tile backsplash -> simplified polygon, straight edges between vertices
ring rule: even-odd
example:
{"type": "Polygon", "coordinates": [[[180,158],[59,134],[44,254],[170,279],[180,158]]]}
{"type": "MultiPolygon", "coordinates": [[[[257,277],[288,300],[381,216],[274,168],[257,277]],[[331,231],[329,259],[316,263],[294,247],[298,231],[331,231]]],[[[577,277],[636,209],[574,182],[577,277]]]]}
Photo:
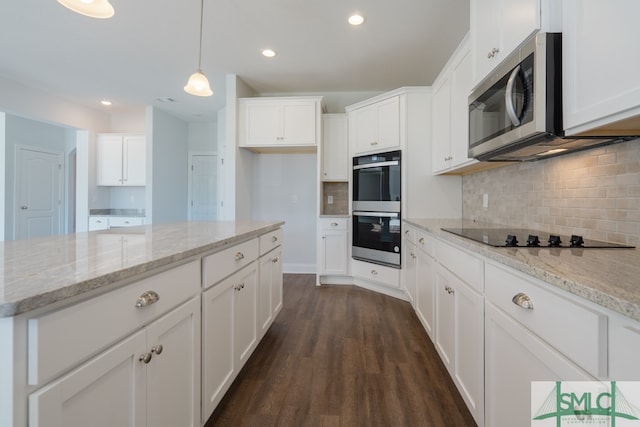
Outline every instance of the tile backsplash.
{"type": "Polygon", "coordinates": [[[348,205],[349,199],[348,186],[348,182],[322,182],[322,214],[327,215],[344,215],[348,214],[348,205]],[[332,204],[328,204],[328,196],[332,196],[333,200],[332,204]]]}
{"type": "Polygon", "coordinates": [[[476,220],[518,227],[557,232],[561,234],[579,234],[587,238],[640,246],[640,138],[629,142],[598,148],[540,161],[517,163],[507,166],[463,176],[463,215],[465,219],[476,220]],[[487,207],[483,207],[483,199],[486,193],[487,207]]]}

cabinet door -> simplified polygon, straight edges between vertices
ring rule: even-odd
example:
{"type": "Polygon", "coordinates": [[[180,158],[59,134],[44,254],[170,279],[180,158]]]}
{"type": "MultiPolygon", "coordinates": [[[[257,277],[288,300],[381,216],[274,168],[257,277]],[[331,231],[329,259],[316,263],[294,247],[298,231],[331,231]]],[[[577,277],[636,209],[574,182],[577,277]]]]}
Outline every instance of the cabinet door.
{"type": "Polygon", "coordinates": [[[347,232],[344,230],[322,229],[320,243],[320,274],[329,275],[343,275],[347,274],[347,232]]]}
{"type": "Polygon", "coordinates": [[[282,253],[282,249],[279,248],[272,253],[271,266],[271,288],[272,296],[271,298],[273,318],[279,313],[283,305],[283,274],[282,253]]]}
{"type": "Polygon", "coordinates": [[[111,135],[99,135],[97,141],[97,185],[106,186],[118,186],[122,185],[122,180],[123,172],[122,167],[123,163],[122,153],[123,141],[121,136],[111,135]]]}
{"type": "Polygon", "coordinates": [[[449,272],[441,266],[437,265],[435,271],[435,290],[436,304],[437,308],[436,313],[437,318],[435,323],[436,327],[435,340],[435,346],[443,362],[453,377],[454,345],[455,315],[454,311],[455,307],[455,302],[453,293],[455,277],[449,272]]]}
{"type": "Polygon", "coordinates": [[[100,230],[105,230],[109,228],[108,219],[108,217],[104,216],[90,216],[89,219],[89,231],[100,230]]]}
{"type": "Polygon", "coordinates": [[[376,103],[377,115],[377,143],[376,148],[384,149],[398,147],[400,146],[400,108],[399,95],[386,100],[376,103]]]}
{"type": "Polygon", "coordinates": [[[145,186],[146,182],[146,138],[143,136],[123,136],[123,164],[122,168],[123,172],[123,180],[122,185],[129,186],[145,186]]]}
{"type": "Polygon", "coordinates": [[[234,275],[210,288],[202,294],[202,402],[203,420],[207,420],[228,389],[235,377],[233,343],[234,298],[236,282],[234,275]]]}
{"type": "Polygon", "coordinates": [[[377,142],[377,109],[373,106],[368,106],[355,110],[350,113],[349,122],[350,132],[353,139],[354,149],[354,154],[370,151],[376,148],[377,142]]]}
{"type": "Polygon", "coordinates": [[[322,150],[322,181],[348,181],[349,176],[348,131],[347,122],[347,118],[345,114],[324,114],[323,119],[322,150]]]}
{"type": "Polygon", "coordinates": [[[258,299],[258,321],[260,336],[264,335],[264,334],[271,324],[273,319],[272,304],[272,261],[274,258],[271,252],[259,258],[259,275],[258,288],[259,292],[258,299]]]}
{"type": "Polygon", "coordinates": [[[433,138],[432,143],[432,166],[433,172],[445,171],[449,169],[451,161],[450,147],[451,131],[451,80],[450,76],[445,76],[433,90],[433,113],[432,134],[433,138]]]}
{"type": "Polygon", "coordinates": [[[430,256],[419,250],[416,253],[416,268],[417,308],[417,313],[427,333],[432,340],[434,339],[435,307],[435,284],[434,261],[430,256]]]}
{"type": "Polygon", "coordinates": [[[316,107],[316,102],[312,101],[288,101],[283,103],[282,108],[282,131],[280,143],[287,145],[316,145],[316,126],[317,122],[316,107]]]}
{"type": "Polygon", "coordinates": [[[541,0],[503,0],[502,24],[502,48],[505,54],[497,58],[500,61],[512,52],[530,36],[541,27],[541,0]]]}
{"type": "MultiPolygon", "coordinates": [[[[450,126],[450,147],[451,167],[455,167],[469,164],[477,161],[468,157],[469,135],[469,116],[468,99],[471,89],[471,54],[467,48],[459,62],[453,71],[451,78],[451,99],[449,124],[450,126]]],[[[436,124],[434,121],[434,128],[436,124]]]]}
{"type": "Polygon", "coordinates": [[[472,46],[473,62],[473,86],[480,82],[489,72],[504,57],[502,53],[501,39],[502,23],[502,12],[503,2],[509,0],[471,0],[470,5],[470,15],[471,19],[470,26],[472,46]]]}
{"type": "Polygon", "coordinates": [[[148,364],[147,389],[147,414],[148,426],[165,426],[200,427],[200,342],[201,336],[200,297],[196,297],[149,325],[147,329],[147,350],[152,356],[148,364]]]}
{"type": "Polygon", "coordinates": [[[29,425],[33,427],[87,426],[106,427],[121,426],[136,427],[146,427],[146,365],[137,359],[146,352],[146,331],[139,331],[68,374],[30,395],[29,400],[29,425]]]}
{"type": "Polygon", "coordinates": [[[402,281],[406,293],[411,304],[415,309],[417,301],[417,285],[416,278],[417,270],[416,272],[417,262],[417,249],[414,244],[405,239],[404,242],[403,252],[404,256],[404,263],[402,273],[403,280],[402,281]]]}
{"type": "MultiPolygon", "coordinates": [[[[637,43],[640,38],[640,27],[637,20],[640,15],[640,2],[633,0],[614,0],[605,2],[594,0],[563,0],[563,46],[564,124],[569,133],[582,132],[640,114],[640,57],[637,53],[637,43]]],[[[637,121],[633,129],[638,129],[637,121]]]]}
{"type": "Polygon", "coordinates": [[[266,146],[279,144],[282,135],[281,112],[280,104],[277,102],[254,102],[248,101],[242,105],[244,137],[241,141],[241,145],[266,145],[266,146]]]}
{"type": "Polygon", "coordinates": [[[258,263],[254,261],[234,276],[234,318],[233,322],[234,328],[234,358],[237,364],[238,371],[248,359],[257,344],[257,331],[258,327],[257,316],[257,301],[258,263]]]}
{"type": "Polygon", "coordinates": [[[540,339],[487,301],[485,307],[485,368],[486,426],[494,427],[531,426],[531,381],[556,381],[560,380],[589,381],[593,379],[571,363],[540,339]]]}
{"type": "Polygon", "coordinates": [[[638,356],[640,353],[640,322],[634,320],[626,317],[615,314],[609,316],[609,378],[613,380],[640,381],[640,365],[638,362],[638,356]]]}

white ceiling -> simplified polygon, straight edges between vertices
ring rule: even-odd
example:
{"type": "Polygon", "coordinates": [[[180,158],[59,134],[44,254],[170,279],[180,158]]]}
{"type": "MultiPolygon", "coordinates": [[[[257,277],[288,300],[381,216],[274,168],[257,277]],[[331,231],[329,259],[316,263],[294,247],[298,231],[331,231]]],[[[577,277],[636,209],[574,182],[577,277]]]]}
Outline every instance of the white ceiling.
{"type": "Polygon", "coordinates": [[[385,91],[404,86],[430,85],[469,27],[469,0],[204,0],[204,15],[202,68],[212,84],[213,97],[201,98],[186,94],[183,89],[190,74],[197,70],[200,10],[200,0],[110,0],[116,11],[113,19],[99,20],[78,15],[59,5],[56,0],[1,0],[0,5],[0,75],[98,109],[105,109],[97,103],[102,98],[112,99],[116,110],[154,105],[188,121],[215,121],[216,111],[225,106],[225,75],[234,73],[259,93],[306,93],[356,91],[385,91]],[[351,27],[345,20],[355,10],[364,15],[365,23],[359,27],[351,27]],[[274,49],[279,54],[270,60],[259,54],[265,46],[274,49]],[[156,98],[173,97],[174,103],[159,103],[156,98]]]}

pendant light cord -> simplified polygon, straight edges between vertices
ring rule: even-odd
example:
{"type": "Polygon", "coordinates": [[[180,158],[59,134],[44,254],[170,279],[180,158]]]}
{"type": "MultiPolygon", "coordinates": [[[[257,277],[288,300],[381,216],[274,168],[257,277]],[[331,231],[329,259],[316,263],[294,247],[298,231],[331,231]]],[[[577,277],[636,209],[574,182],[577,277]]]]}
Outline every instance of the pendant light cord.
{"type": "Polygon", "coordinates": [[[202,72],[201,67],[202,47],[202,43],[203,23],[203,8],[204,0],[201,0],[201,12],[200,29],[199,50],[199,63],[198,68],[199,72],[202,72]]]}

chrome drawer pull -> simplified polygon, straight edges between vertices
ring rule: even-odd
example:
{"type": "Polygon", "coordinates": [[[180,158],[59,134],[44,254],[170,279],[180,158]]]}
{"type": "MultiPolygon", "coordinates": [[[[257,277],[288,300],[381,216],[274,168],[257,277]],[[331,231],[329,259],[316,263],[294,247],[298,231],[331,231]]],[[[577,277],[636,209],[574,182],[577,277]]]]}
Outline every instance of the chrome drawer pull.
{"type": "Polygon", "coordinates": [[[279,260],[277,256],[276,258],[272,259],[272,263],[277,263],[279,260]]]}
{"type": "Polygon", "coordinates": [[[158,294],[154,291],[146,291],[140,296],[136,302],[135,307],[140,308],[148,306],[153,304],[157,302],[160,298],[158,294]]]}
{"type": "Polygon", "coordinates": [[[141,355],[138,360],[143,363],[148,364],[151,360],[152,358],[152,354],[150,353],[146,353],[142,355],[141,355]]]}
{"type": "Polygon", "coordinates": [[[152,353],[156,353],[154,354],[160,355],[163,351],[163,346],[159,344],[160,345],[154,346],[152,347],[151,352],[152,353]]]}
{"type": "Polygon", "coordinates": [[[245,258],[245,255],[241,252],[237,252],[239,253],[236,253],[235,257],[236,261],[239,261],[245,258]]]}
{"type": "Polygon", "coordinates": [[[278,241],[278,238],[275,236],[272,237],[272,242],[274,243],[278,241]]]}
{"type": "Polygon", "coordinates": [[[331,226],[336,227],[338,226],[338,223],[337,222],[333,222],[332,221],[331,226]]]}
{"type": "Polygon", "coordinates": [[[419,243],[421,244],[424,244],[425,240],[424,237],[422,237],[419,239],[419,243]]]}
{"type": "Polygon", "coordinates": [[[512,302],[516,305],[522,308],[532,310],[534,309],[533,303],[529,296],[523,293],[518,293],[512,298],[512,302]]]}
{"type": "Polygon", "coordinates": [[[449,295],[450,293],[450,295],[455,293],[454,289],[449,286],[445,286],[445,290],[449,295]]]}
{"type": "Polygon", "coordinates": [[[371,270],[371,274],[373,275],[377,275],[379,273],[375,270],[371,270]]]}

